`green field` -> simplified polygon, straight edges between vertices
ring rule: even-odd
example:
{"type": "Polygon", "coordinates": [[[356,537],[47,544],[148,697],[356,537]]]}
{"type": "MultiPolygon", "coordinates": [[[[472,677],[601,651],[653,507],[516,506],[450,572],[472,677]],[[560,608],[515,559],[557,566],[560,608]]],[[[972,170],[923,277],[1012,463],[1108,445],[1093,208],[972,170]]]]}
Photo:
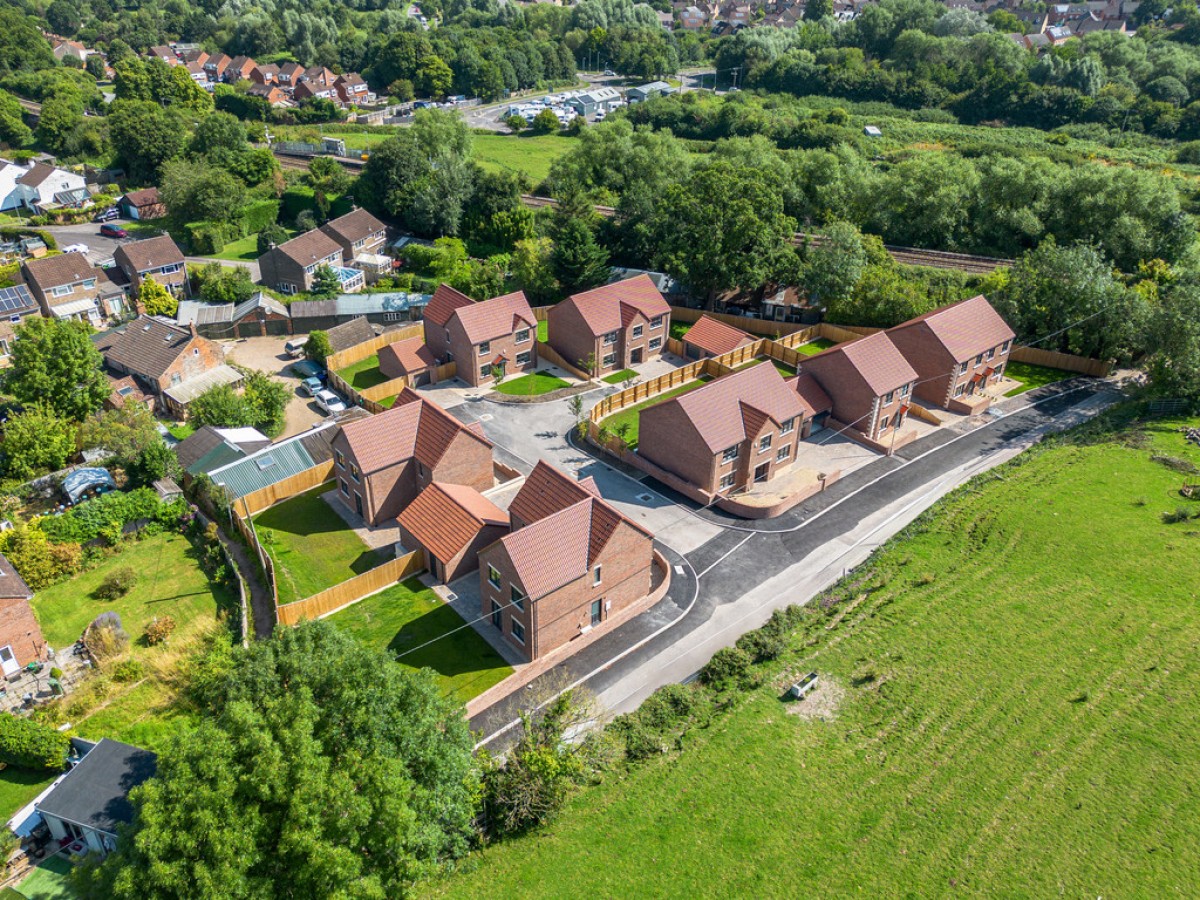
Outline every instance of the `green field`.
{"type": "Polygon", "coordinates": [[[485,170],[523,172],[528,175],[535,189],[548,175],[553,161],[572,148],[575,139],[564,134],[536,135],[525,133],[518,135],[476,132],[472,137],[474,158],[485,170]]]}
{"type": "Polygon", "coordinates": [[[369,548],[321,495],[336,488],[336,482],[331,482],[269,508],[255,519],[256,530],[275,567],[279,603],[283,604],[306,598],[377,566],[389,558],[389,551],[369,548]]]}
{"type": "Polygon", "coordinates": [[[625,437],[626,445],[631,449],[636,448],[639,428],[639,413],[643,409],[700,387],[711,380],[711,376],[702,375],[695,379],[668,391],[663,392],[637,404],[625,408],[603,420],[601,424],[615,434],[622,424],[627,423],[629,427],[625,437]]]}
{"type": "Polygon", "coordinates": [[[397,663],[412,669],[429,668],[447,693],[464,703],[512,674],[512,668],[448,605],[416,578],[410,579],[364,599],[330,617],[331,622],[371,648],[401,654],[423,647],[398,658],[397,663]]]}
{"type": "Polygon", "coordinates": [[[941,897],[1153,897],[1200,896],[1200,664],[1200,610],[1196,602],[1198,523],[1165,524],[1160,515],[1179,506],[1180,473],[1150,459],[1154,451],[1200,463],[1200,448],[1185,444],[1176,420],[1109,439],[1090,428],[984,476],[935,507],[813,607],[763,687],[686,739],[682,750],[614,774],[576,796],[550,828],[479,852],[469,873],[441,883],[440,894],[457,897],[941,897]],[[781,702],[783,687],[811,669],[819,672],[832,699],[824,719],[792,715],[806,706],[781,702]]]}
{"type": "Polygon", "coordinates": [[[505,381],[495,386],[494,390],[499,393],[509,395],[536,396],[563,388],[570,387],[570,382],[546,372],[535,372],[505,381]]]}
{"type": "Polygon", "coordinates": [[[1019,362],[1010,360],[1006,366],[1004,374],[1011,379],[1021,382],[1020,386],[1009,391],[1004,395],[1010,397],[1074,376],[1072,373],[1057,369],[1019,362]]]}
{"type": "Polygon", "coordinates": [[[360,391],[383,383],[389,380],[379,369],[378,354],[374,354],[338,371],[337,374],[353,387],[360,391]]]}

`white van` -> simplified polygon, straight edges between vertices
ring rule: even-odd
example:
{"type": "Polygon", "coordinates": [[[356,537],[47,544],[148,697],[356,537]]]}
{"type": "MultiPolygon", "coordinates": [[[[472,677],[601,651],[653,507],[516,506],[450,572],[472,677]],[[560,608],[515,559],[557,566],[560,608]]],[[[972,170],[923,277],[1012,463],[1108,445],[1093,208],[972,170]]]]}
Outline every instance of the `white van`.
{"type": "Polygon", "coordinates": [[[308,340],[307,336],[304,337],[294,338],[287,341],[284,348],[287,355],[291,358],[295,359],[303,356],[306,344],[308,340]]]}

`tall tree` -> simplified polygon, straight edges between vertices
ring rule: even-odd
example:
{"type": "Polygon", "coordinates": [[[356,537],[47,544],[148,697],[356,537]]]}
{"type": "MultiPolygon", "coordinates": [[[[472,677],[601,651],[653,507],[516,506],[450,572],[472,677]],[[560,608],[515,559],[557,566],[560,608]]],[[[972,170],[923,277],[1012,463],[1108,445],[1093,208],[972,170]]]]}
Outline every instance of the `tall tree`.
{"type": "Polygon", "coordinates": [[[16,328],[17,339],[12,345],[12,365],[4,375],[4,388],[21,402],[27,404],[43,402],[60,415],[79,421],[100,408],[111,391],[103,369],[103,358],[91,342],[89,326],[79,321],[31,318],[16,328]]]}
{"type": "Polygon", "coordinates": [[[162,443],[154,417],[145,406],[127,398],[124,405],[116,409],[100,411],[85,419],[80,429],[80,444],[83,449],[101,448],[110,452],[127,464],[137,459],[147,447],[162,443]]]}
{"type": "Polygon", "coordinates": [[[60,415],[45,404],[37,403],[5,422],[3,445],[6,473],[9,477],[25,479],[62,468],[76,449],[76,426],[71,420],[60,415]]]}
{"type": "Polygon", "coordinates": [[[1162,395],[1200,400],[1200,286],[1194,277],[1190,276],[1164,288],[1159,304],[1150,317],[1147,342],[1151,352],[1147,367],[1153,388],[1162,395]]]}
{"type": "Polygon", "coordinates": [[[124,163],[132,180],[142,184],[156,181],[164,163],[182,154],[186,139],[186,131],[176,113],[151,101],[119,100],[113,103],[107,119],[112,144],[124,163]]]}
{"type": "Polygon", "coordinates": [[[563,222],[556,230],[554,244],[550,254],[551,269],[562,290],[568,294],[588,289],[605,283],[609,278],[608,251],[597,242],[592,229],[582,217],[572,217],[563,222]]]}
{"type": "Polygon", "coordinates": [[[848,298],[861,279],[868,260],[862,236],[857,227],[845,222],[833,222],[824,228],[822,242],[809,250],[802,271],[803,285],[812,298],[824,304],[848,298]]]}

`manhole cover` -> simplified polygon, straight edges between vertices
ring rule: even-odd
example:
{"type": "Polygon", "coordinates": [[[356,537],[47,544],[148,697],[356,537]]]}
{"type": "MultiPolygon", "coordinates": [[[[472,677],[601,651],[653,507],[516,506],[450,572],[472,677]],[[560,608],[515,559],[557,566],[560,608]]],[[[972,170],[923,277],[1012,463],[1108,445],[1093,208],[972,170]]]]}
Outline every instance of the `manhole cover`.
{"type": "Polygon", "coordinates": [[[636,499],[642,502],[647,503],[653,501],[653,495],[648,493],[643,493],[636,495],[636,499]]]}
{"type": "Polygon", "coordinates": [[[494,418],[492,414],[483,414],[478,417],[480,421],[490,421],[494,418]]]}

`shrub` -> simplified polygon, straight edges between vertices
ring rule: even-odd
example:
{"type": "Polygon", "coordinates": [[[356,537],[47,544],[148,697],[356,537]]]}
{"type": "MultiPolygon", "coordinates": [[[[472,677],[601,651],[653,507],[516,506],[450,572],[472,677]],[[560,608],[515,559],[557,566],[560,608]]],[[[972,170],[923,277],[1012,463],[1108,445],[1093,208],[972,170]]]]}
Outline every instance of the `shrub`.
{"type": "Polygon", "coordinates": [[[176,627],[176,621],[170,616],[155,617],[146,627],[145,636],[148,644],[152,646],[162,643],[166,643],[176,627]]]}
{"type": "Polygon", "coordinates": [[[79,572],[82,567],[82,551],[79,545],[74,543],[52,544],[38,527],[20,524],[14,529],[5,533],[4,552],[10,561],[31,588],[40,590],[79,572]]]}
{"type": "Polygon", "coordinates": [[[8,714],[0,714],[0,761],[11,765],[34,769],[60,770],[64,768],[70,745],[68,737],[50,726],[8,714]]]}
{"type": "Polygon", "coordinates": [[[138,577],[136,572],[131,566],[123,566],[112,571],[106,575],[94,592],[94,596],[99,599],[112,601],[124,596],[135,586],[138,577]]]}
{"type": "Polygon", "coordinates": [[[733,688],[746,688],[752,686],[756,679],[752,667],[752,659],[746,651],[737,647],[720,649],[699,672],[700,682],[719,690],[725,690],[733,688]]]}
{"type": "Polygon", "coordinates": [[[129,646],[129,636],[123,628],[120,617],[117,613],[110,611],[99,615],[85,630],[83,639],[88,651],[95,660],[102,661],[122,653],[129,646]]]}
{"type": "Polygon", "coordinates": [[[781,633],[765,626],[758,630],[746,633],[739,638],[735,646],[748,654],[754,663],[759,663],[776,659],[786,651],[788,644],[786,637],[781,633]]]}
{"type": "Polygon", "coordinates": [[[634,712],[617,717],[608,728],[624,741],[626,757],[631,760],[638,760],[666,752],[673,747],[678,747],[684,734],[697,725],[707,724],[712,712],[711,694],[686,685],[671,684],[658,689],[634,712]]]}
{"type": "MultiPolygon", "coordinates": [[[[75,507],[60,516],[48,517],[39,520],[38,525],[50,540],[62,543],[86,543],[103,535],[105,529],[117,523],[121,526],[142,520],[156,518],[162,511],[163,505],[152,488],[144,487],[126,492],[112,492],[102,495],[75,507]]],[[[172,509],[174,515],[178,515],[179,507],[173,503],[165,505],[172,509]]]]}
{"type": "Polygon", "coordinates": [[[1188,521],[1192,516],[1191,509],[1181,506],[1172,512],[1165,512],[1161,514],[1162,521],[1166,524],[1173,524],[1188,521]]]}
{"type": "Polygon", "coordinates": [[[134,658],[129,658],[121,661],[112,667],[111,676],[114,681],[121,683],[132,683],[140,680],[145,676],[146,668],[143,662],[134,658]]]}
{"type": "Polygon", "coordinates": [[[49,675],[50,677],[56,679],[60,679],[64,676],[62,670],[57,667],[51,667],[49,675]]]}

